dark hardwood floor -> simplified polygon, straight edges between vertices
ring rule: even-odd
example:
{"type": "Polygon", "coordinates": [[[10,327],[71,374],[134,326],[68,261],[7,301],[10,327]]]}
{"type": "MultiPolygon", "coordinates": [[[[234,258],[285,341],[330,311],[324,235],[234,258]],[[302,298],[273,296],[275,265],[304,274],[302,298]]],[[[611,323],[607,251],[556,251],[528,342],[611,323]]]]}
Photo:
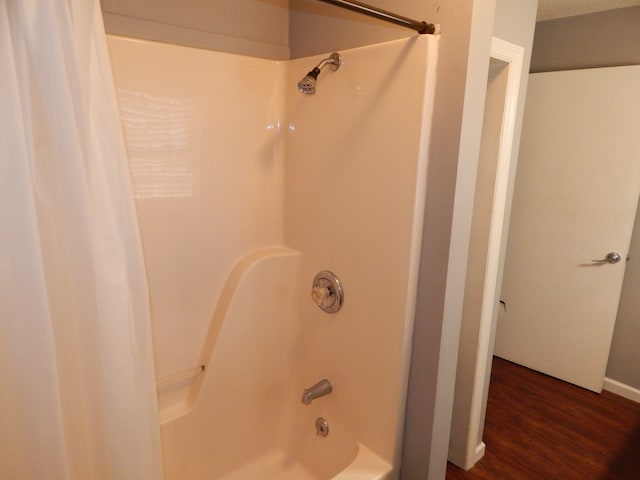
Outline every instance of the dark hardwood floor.
{"type": "Polygon", "coordinates": [[[446,480],[521,480],[597,480],[640,479],[640,404],[628,400],[608,392],[597,394],[494,357],[484,435],[486,447],[485,457],[467,472],[449,463],[447,470],[446,480]]]}

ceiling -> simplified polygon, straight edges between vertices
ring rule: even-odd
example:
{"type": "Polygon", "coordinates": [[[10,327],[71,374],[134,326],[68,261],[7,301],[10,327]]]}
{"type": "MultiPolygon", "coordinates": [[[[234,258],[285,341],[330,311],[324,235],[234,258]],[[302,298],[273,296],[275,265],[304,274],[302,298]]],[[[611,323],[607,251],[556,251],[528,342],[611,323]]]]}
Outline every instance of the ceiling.
{"type": "Polygon", "coordinates": [[[571,16],[607,10],[632,6],[640,5],[640,0],[539,0],[538,5],[537,21],[571,16]]]}

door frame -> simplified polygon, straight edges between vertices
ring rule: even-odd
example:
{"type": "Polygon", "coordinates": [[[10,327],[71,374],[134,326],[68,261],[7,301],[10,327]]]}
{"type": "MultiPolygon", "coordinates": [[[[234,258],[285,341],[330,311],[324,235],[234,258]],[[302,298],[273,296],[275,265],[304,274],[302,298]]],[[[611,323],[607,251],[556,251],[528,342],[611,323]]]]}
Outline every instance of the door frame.
{"type": "Polygon", "coordinates": [[[465,413],[458,421],[468,421],[466,438],[458,439],[452,437],[449,452],[449,460],[466,470],[470,468],[484,456],[486,446],[482,440],[495,335],[507,235],[508,219],[513,191],[517,153],[513,151],[524,56],[524,48],[493,36],[491,46],[490,58],[503,62],[508,70],[504,99],[494,191],[493,195],[485,271],[477,343],[478,347],[474,365],[469,366],[473,371],[471,398],[467,399],[458,398],[458,393],[455,394],[456,402],[462,402],[465,413]]]}

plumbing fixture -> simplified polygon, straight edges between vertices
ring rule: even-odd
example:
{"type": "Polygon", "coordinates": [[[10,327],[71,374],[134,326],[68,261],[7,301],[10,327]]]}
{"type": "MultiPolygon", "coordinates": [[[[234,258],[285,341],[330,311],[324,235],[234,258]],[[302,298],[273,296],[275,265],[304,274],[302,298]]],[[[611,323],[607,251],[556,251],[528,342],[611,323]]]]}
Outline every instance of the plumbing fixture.
{"type": "Polygon", "coordinates": [[[316,428],[316,434],[319,436],[326,437],[329,433],[329,426],[327,420],[319,416],[316,420],[315,424],[316,428]]]}
{"type": "Polygon", "coordinates": [[[332,385],[329,380],[323,379],[318,382],[312,386],[304,390],[302,397],[302,404],[309,405],[314,400],[320,397],[327,395],[332,392],[332,385]]]}
{"type": "Polygon", "coordinates": [[[312,287],[311,296],[314,302],[324,311],[328,313],[335,313],[341,309],[344,301],[344,293],[340,282],[334,273],[325,270],[318,273],[314,278],[312,287]]]}
{"type": "Polygon", "coordinates": [[[301,92],[308,95],[316,93],[316,85],[317,79],[323,67],[329,65],[332,71],[336,71],[342,63],[342,58],[339,53],[333,52],[329,57],[322,60],[313,70],[309,71],[305,77],[298,83],[298,87],[301,92]]]}

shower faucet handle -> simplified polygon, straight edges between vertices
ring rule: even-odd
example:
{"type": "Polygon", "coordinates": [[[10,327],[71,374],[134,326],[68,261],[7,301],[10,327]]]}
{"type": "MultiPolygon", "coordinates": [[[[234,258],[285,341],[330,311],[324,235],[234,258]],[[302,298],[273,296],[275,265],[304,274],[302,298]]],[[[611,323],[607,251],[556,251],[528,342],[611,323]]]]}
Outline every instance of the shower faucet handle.
{"type": "Polygon", "coordinates": [[[313,301],[324,311],[328,313],[335,313],[341,309],[344,299],[344,294],[340,283],[336,276],[331,272],[326,270],[318,273],[315,277],[312,285],[311,296],[313,301]]]}
{"type": "Polygon", "coordinates": [[[324,302],[330,297],[332,293],[329,287],[325,286],[315,285],[312,290],[311,295],[313,300],[317,305],[321,307],[324,302]]]}

